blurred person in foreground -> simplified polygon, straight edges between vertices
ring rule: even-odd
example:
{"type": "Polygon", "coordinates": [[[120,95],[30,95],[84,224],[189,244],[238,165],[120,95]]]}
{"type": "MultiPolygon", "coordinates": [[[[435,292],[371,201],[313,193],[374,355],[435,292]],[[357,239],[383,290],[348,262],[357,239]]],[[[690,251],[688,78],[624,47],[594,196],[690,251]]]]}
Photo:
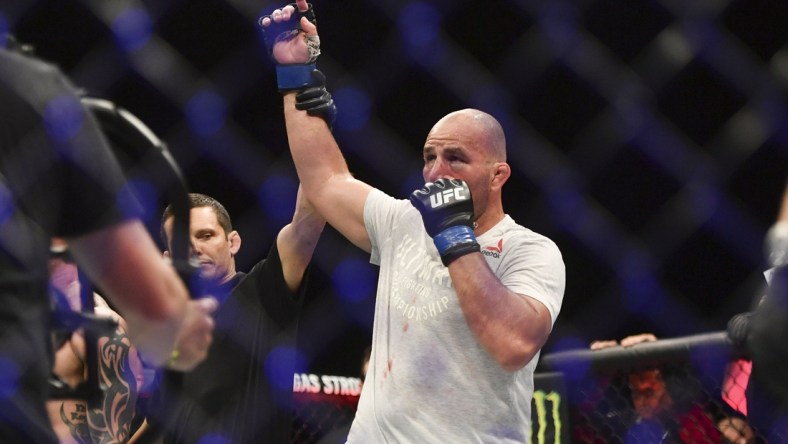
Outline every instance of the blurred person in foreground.
{"type": "Polygon", "coordinates": [[[502,210],[502,189],[511,174],[503,129],[492,115],[470,108],[447,114],[431,128],[422,151],[424,187],[414,191],[409,200],[394,198],[353,177],[331,132],[332,104],[313,108],[313,101],[325,96],[324,79],[312,64],[319,53],[319,41],[312,11],[305,0],[301,0],[260,19],[275,60],[291,152],[306,195],[328,222],[361,249],[371,254],[371,262],[380,265],[370,364],[348,441],[352,443],[389,442],[525,442],[530,432],[530,413],[534,367],[561,308],[565,283],[565,269],[559,249],[551,240],[518,224],[502,210]]]}
{"type": "Polygon", "coordinates": [[[204,358],[211,341],[213,321],[210,315],[217,305],[212,298],[190,302],[188,290],[171,266],[161,256],[137,214],[122,213],[117,205],[124,182],[124,176],[93,116],[84,108],[74,87],[58,68],[33,56],[8,36],[1,36],[0,53],[0,157],[0,325],[0,442],[18,442],[53,443],[58,441],[47,415],[48,381],[54,360],[49,328],[50,307],[48,262],[51,238],[57,236],[65,239],[76,262],[126,320],[131,338],[141,353],[151,364],[189,371],[204,358]]]}

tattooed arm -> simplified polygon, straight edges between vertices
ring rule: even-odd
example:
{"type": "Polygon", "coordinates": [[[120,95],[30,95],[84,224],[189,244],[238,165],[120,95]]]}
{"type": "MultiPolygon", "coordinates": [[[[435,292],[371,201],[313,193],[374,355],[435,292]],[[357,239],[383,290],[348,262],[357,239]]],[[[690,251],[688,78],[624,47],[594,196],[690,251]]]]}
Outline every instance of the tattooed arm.
{"type": "MultiPolygon", "coordinates": [[[[51,423],[60,443],[91,443],[87,420],[87,405],[84,400],[72,399],[54,399],[47,402],[47,408],[51,423]]],[[[74,333],[55,353],[55,365],[53,372],[64,382],[73,388],[84,381],[84,340],[80,333],[74,333]]]]}
{"type": "Polygon", "coordinates": [[[88,411],[88,425],[93,442],[110,443],[122,443],[128,441],[132,433],[131,426],[135,416],[138,393],[142,383],[143,367],[136,348],[129,340],[125,321],[107,306],[98,301],[95,309],[96,315],[113,317],[118,322],[118,326],[112,334],[99,336],[98,345],[98,360],[100,380],[104,390],[100,405],[88,411]]]}
{"type": "MultiPolygon", "coordinates": [[[[109,316],[119,322],[116,330],[98,336],[98,365],[100,383],[104,389],[97,408],[89,409],[86,401],[81,399],[51,400],[47,403],[50,419],[61,443],[126,443],[132,434],[131,426],[134,419],[138,392],[142,384],[142,364],[137,351],[128,338],[125,321],[104,303],[97,301],[95,313],[100,316],[109,316]]],[[[87,372],[84,362],[85,352],[85,341],[81,332],[74,334],[56,353],[54,372],[73,388],[86,380],[87,372]]]]}

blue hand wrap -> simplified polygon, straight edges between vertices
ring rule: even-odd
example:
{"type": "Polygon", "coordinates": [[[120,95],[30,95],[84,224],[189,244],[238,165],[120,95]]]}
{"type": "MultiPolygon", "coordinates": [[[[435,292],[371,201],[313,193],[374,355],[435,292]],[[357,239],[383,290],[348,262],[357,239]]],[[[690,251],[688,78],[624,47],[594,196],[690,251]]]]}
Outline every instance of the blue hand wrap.
{"type": "Polygon", "coordinates": [[[435,235],[433,239],[434,243],[437,248],[443,263],[446,267],[454,260],[466,254],[480,251],[480,247],[476,240],[475,235],[472,228],[465,225],[456,225],[448,228],[435,235]]]}
{"type": "Polygon", "coordinates": [[[313,85],[312,71],[316,70],[316,63],[310,64],[276,65],[276,69],[278,88],[280,92],[286,91],[297,90],[313,85]]]}

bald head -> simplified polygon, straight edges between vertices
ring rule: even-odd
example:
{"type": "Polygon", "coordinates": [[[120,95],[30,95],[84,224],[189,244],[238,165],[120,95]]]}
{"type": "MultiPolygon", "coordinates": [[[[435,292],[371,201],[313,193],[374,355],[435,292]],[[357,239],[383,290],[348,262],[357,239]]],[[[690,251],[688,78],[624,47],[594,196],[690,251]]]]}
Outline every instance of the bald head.
{"type": "Polygon", "coordinates": [[[501,162],[506,162],[506,143],[503,129],[500,124],[492,115],[476,109],[467,108],[447,114],[436,123],[434,128],[444,123],[453,122],[457,122],[461,123],[461,127],[469,132],[469,135],[482,143],[494,161],[501,162]]]}

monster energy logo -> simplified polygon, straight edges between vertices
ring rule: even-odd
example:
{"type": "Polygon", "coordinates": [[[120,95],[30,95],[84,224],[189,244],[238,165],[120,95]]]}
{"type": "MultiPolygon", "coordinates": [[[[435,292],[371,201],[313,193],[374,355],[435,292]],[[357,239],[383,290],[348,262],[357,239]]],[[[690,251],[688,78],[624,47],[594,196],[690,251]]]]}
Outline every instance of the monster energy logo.
{"type": "Polygon", "coordinates": [[[542,390],[538,390],[534,392],[532,406],[535,407],[536,423],[532,424],[527,443],[546,444],[549,442],[557,444],[561,444],[561,438],[562,420],[560,412],[561,402],[561,395],[555,391],[546,392],[542,390]],[[532,440],[535,426],[539,428],[536,433],[536,441],[532,440]],[[548,431],[552,431],[552,437],[548,436],[548,431]]]}

